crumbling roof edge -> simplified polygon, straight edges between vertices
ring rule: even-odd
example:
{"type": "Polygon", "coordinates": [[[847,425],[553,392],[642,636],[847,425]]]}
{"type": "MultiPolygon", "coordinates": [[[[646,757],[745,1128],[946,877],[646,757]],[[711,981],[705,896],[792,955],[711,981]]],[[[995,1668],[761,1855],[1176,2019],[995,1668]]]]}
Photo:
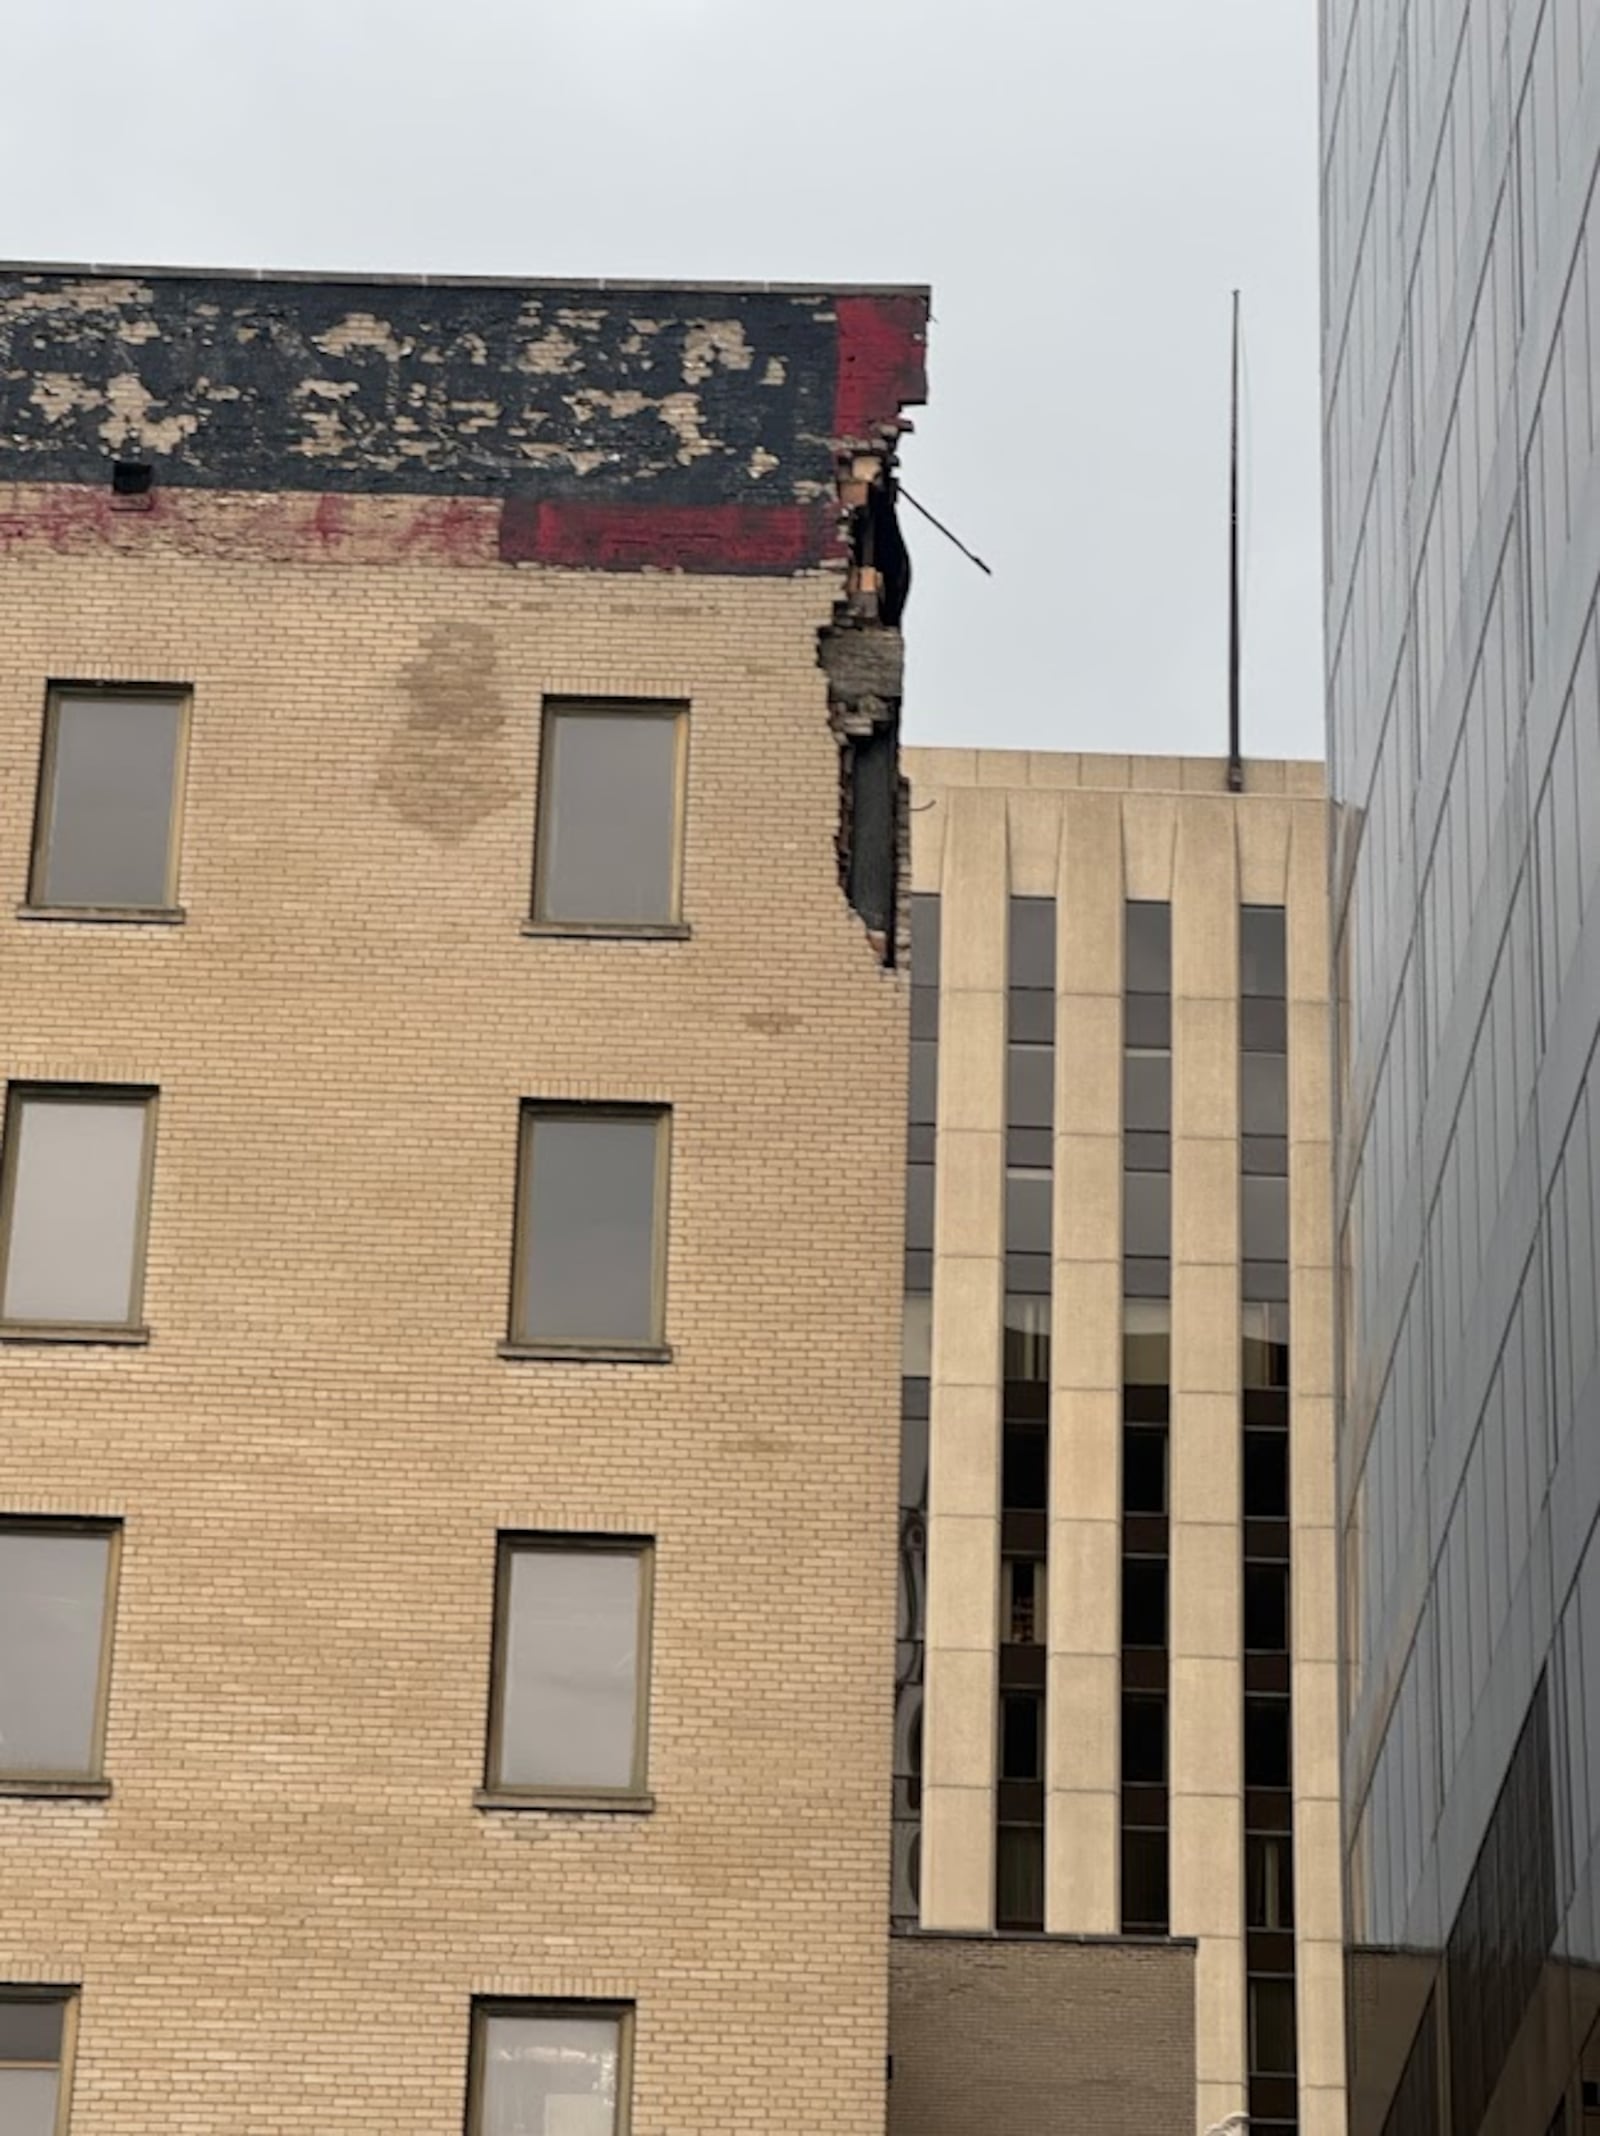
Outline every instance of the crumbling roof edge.
{"type": "Polygon", "coordinates": [[[806,297],[891,297],[931,302],[931,285],[925,283],[804,281],[443,274],[347,270],[286,269],[105,262],[20,261],[0,259],[0,276],[139,278],[363,288],[491,288],[622,293],[665,292],[714,295],[742,294],[806,297]]]}

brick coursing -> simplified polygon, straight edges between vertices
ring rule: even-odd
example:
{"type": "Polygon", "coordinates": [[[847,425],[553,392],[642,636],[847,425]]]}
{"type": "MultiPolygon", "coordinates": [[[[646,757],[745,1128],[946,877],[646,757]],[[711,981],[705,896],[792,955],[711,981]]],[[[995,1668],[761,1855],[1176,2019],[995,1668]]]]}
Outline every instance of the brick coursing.
{"type": "Polygon", "coordinates": [[[390,508],[356,499],[342,554],[256,546],[250,501],[217,497],[232,543],[130,514],[114,540],[19,538],[0,561],[0,1064],[4,1077],[160,1086],[143,1349],[0,1345],[0,1508],[125,1520],[103,1804],[0,1800],[0,1980],[82,1983],[72,2136],[432,2136],[460,2129],[473,1994],[628,1997],[638,2004],[633,2136],[873,2136],[884,2116],[889,1765],[905,1034],[903,981],[881,969],[836,884],[837,759],[815,647],[839,592],[836,572],[744,580],[512,570],[363,538],[390,508]],[[497,1529],[623,1530],[657,1539],[648,1818],[479,1812],[497,1529]],[[673,1107],[666,1367],[511,1364],[495,1355],[505,1328],[519,1099],[655,1100],[673,1107]],[[683,943],[525,939],[542,693],[679,697],[691,702],[683,943]],[[12,918],[25,885],[48,678],[193,685],[178,927],[118,927],[12,918]]]}
{"type": "Polygon", "coordinates": [[[1195,2124],[1194,1944],[912,1934],[895,1938],[891,1948],[889,2136],[1120,2136],[1186,2136],[1195,2124]]]}

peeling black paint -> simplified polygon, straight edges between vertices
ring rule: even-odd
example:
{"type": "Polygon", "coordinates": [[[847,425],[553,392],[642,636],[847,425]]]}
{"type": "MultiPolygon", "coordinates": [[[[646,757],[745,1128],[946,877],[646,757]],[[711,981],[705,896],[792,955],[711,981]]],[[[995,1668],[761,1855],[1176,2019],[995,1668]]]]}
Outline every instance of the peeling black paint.
{"type": "Polygon", "coordinates": [[[149,461],[161,487],[631,500],[665,505],[820,502],[833,494],[832,428],[839,362],[836,314],[828,296],[760,291],[610,290],[10,272],[0,275],[0,481],[104,483],[115,458],[149,461]]]}

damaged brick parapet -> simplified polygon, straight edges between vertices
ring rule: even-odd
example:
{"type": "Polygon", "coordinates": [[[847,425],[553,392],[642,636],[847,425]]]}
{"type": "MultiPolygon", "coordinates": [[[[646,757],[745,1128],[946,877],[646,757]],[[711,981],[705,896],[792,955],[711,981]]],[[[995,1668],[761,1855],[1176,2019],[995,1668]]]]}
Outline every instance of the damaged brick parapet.
{"type": "Polygon", "coordinates": [[[842,569],[846,585],[819,647],[841,764],[840,882],[887,963],[895,961],[904,801],[899,789],[900,620],[909,572],[894,515],[894,460],[905,408],[924,399],[925,290],[463,281],[0,267],[0,543],[120,553],[163,541],[193,553],[266,555],[296,562],[371,564],[425,559],[467,569],[501,566],[773,576],[842,569]]]}
{"type": "Polygon", "coordinates": [[[897,964],[903,951],[903,889],[909,858],[907,795],[899,768],[899,732],[905,655],[899,622],[909,593],[910,564],[895,512],[894,440],[884,439],[878,453],[841,456],[840,499],[849,517],[850,555],[845,594],[819,639],[819,660],[828,678],[831,723],[840,747],[841,795],[837,847],[841,886],[885,964],[897,964]]]}
{"type": "Polygon", "coordinates": [[[926,299],[922,292],[468,282],[0,268],[0,483],[106,486],[115,460],[147,464],[154,498],[195,490],[498,501],[501,559],[605,569],[659,568],[776,574],[838,556],[837,453],[893,434],[901,405],[921,398],[926,299]]]}

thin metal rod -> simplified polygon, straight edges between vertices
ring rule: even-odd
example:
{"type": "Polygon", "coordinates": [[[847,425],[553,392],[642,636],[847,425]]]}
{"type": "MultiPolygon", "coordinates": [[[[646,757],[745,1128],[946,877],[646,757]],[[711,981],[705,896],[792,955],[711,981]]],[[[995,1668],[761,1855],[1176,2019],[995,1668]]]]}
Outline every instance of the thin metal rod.
{"type": "Polygon", "coordinates": [[[986,575],[993,576],[992,568],[968,547],[941,521],[915,498],[903,485],[899,484],[896,489],[896,495],[915,510],[958,549],[962,554],[986,575]]]}
{"type": "Polygon", "coordinates": [[[1229,551],[1228,730],[1228,790],[1242,792],[1244,781],[1241,748],[1241,637],[1239,543],[1239,403],[1240,381],[1240,294],[1233,291],[1230,445],[1229,551]]]}

